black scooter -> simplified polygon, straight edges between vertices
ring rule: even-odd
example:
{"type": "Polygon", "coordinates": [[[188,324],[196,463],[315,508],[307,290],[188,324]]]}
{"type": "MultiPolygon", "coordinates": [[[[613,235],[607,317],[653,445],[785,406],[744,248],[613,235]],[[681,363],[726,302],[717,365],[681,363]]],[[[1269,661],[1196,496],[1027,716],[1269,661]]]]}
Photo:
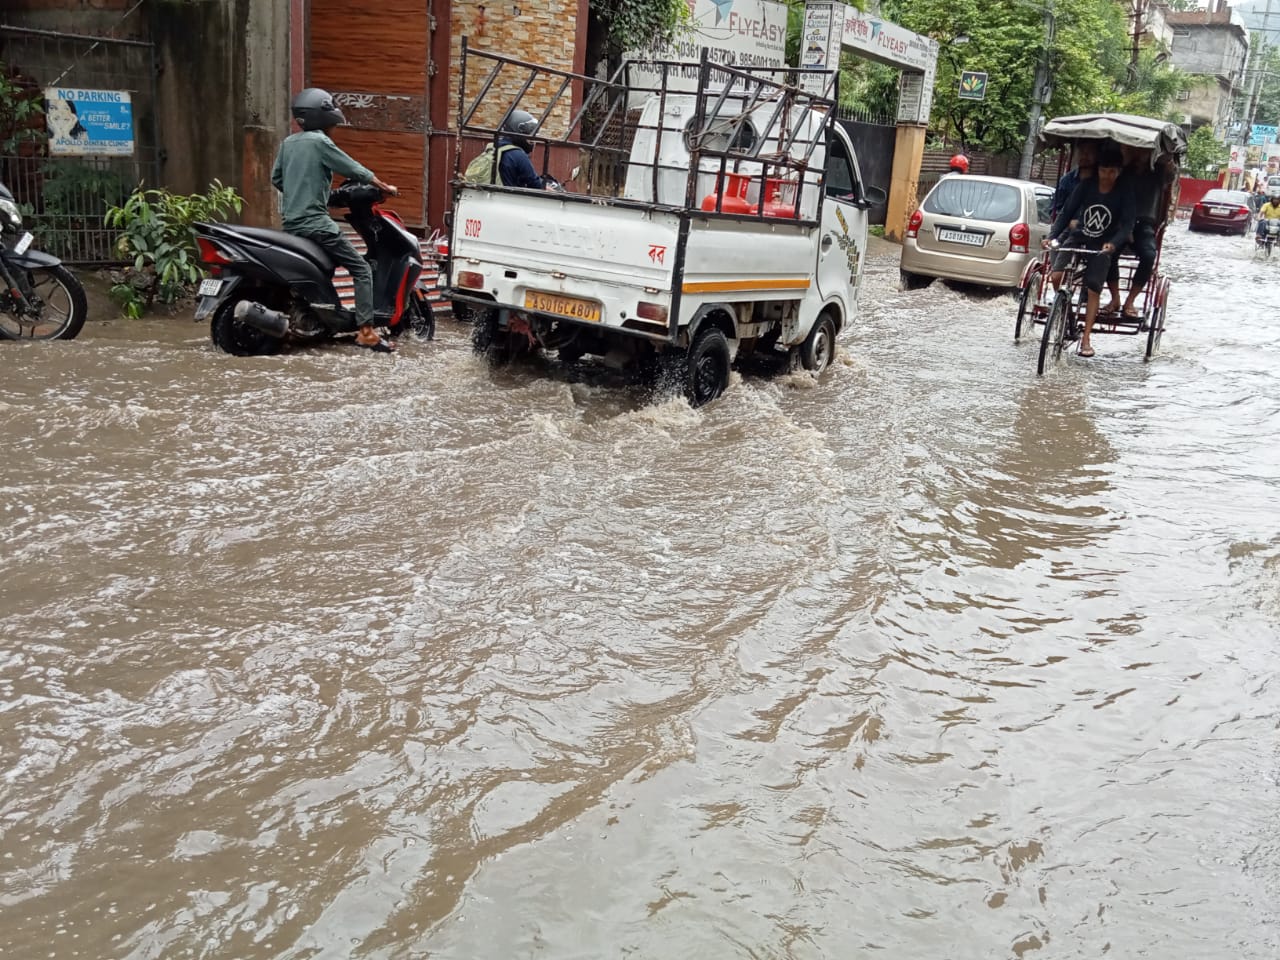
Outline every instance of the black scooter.
{"type": "MultiPolygon", "coordinates": [[[[276,353],[287,342],[305,344],[316,343],[358,329],[354,312],[344,308],[333,282],[335,264],[318,244],[280,231],[250,227],[203,223],[194,225],[201,258],[211,276],[200,284],[195,320],[210,319],[211,340],[218,349],[241,357],[276,353]]],[[[423,268],[418,239],[406,229],[397,215],[380,207],[385,195],[375,186],[346,182],[331,194],[328,205],[349,210],[345,218],[364,239],[373,271],[375,324],[388,327],[394,337],[408,331],[430,340],[434,337],[435,323],[430,304],[417,284],[423,268]]]]}
{"type": "Polygon", "coordinates": [[[87,299],[81,283],[57,258],[33,248],[34,235],[24,229],[22,217],[14,196],[4,184],[0,183],[0,339],[21,340],[73,339],[82,330],[87,314],[87,299]]]}

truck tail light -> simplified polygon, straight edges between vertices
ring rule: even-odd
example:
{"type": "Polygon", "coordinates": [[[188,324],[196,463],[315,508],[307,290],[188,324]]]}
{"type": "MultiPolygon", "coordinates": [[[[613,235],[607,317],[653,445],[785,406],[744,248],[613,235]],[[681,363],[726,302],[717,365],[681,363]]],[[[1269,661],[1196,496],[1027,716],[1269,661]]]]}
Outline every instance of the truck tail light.
{"type": "Polygon", "coordinates": [[[457,286],[461,288],[478,289],[483,289],[485,285],[485,280],[482,273],[471,271],[461,271],[458,275],[457,286]]]}
{"type": "Polygon", "coordinates": [[[910,238],[916,238],[923,219],[922,211],[916,210],[910,217],[907,227],[906,236],[910,238]]]}
{"type": "Polygon", "coordinates": [[[646,302],[639,302],[636,311],[636,317],[656,323],[667,324],[669,315],[668,309],[665,305],[646,302]]]}
{"type": "Polygon", "coordinates": [[[1029,248],[1030,232],[1028,224],[1024,223],[1017,223],[1010,229],[1009,238],[1011,252],[1016,253],[1027,253],[1029,248]]]}

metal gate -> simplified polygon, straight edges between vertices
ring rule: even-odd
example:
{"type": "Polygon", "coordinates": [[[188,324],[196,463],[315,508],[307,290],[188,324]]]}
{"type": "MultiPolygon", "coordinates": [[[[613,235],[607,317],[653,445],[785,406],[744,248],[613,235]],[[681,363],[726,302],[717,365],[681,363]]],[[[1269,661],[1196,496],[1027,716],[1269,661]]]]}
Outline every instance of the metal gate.
{"type": "MultiPolygon", "coordinates": [[[[881,187],[889,193],[896,143],[897,129],[894,117],[871,114],[842,107],[838,112],[838,122],[844,127],[857,153],[860,171],[865,184],[881,187]]],[[[885,225],[887,214],[887,203],[874,205],[869,211],[869,224],[885,225]]]]}
{"type": "Polygon", "coordinates": [[[4,75],[4,94],[0,95],[0,179],[12,190],[40,247],[74,264],[105,264],[119,261],[114,232],[105,228],[104,217],[109,206],[119,204],[139,184],[157,182],[159,151],[156,120],[155,59],[152,43],[0,25],[0,70],[4,75]],[[77,155],[51,155],[43,106],[19,121],[16,107],[22,100],[44,104],[44,89],[49,87],[72,88],[89,91],[128,91],[132,105],[134,150],[129,156],[77,155]]]}

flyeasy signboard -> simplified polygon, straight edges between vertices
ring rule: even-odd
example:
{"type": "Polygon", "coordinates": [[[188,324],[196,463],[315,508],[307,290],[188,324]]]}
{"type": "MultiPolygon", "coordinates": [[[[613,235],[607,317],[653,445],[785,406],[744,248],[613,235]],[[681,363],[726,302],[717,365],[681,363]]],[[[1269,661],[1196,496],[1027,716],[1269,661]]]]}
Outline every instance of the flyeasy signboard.
{"type": "Polygon", "coordinates": [[[44,90],[46,123],[49,136],[48,147],[51,155],[88,155],[131,156],[134,152],[134,136],[131,95],[126,91],[49,87],[44,90]]]}
{"type": "MultiPolygon", "coordinates": [[[[635,51],[630,56],[639,63],[632,66],[631,79],[634,86],[656,88],[661,82],[661,71],[642,67],[645,59],[684,61],[689,65],[668,74],[668,90],[696,90],[701,49],[706,47],[711,62],[740,67],[785,67],[787,10],[785,4],[771,0],[689,0],[691,24],[679,33],[672,47],[635,51]]],[[[639,94],[642,101],[647,94],[639,94]]]]}

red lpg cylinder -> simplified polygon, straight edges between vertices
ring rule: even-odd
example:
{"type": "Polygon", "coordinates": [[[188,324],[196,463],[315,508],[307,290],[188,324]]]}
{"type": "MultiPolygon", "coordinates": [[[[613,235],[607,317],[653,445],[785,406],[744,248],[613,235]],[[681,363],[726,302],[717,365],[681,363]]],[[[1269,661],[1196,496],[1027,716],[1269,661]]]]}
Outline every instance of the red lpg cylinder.
{"type": "Polygon", "coordinates": [[[779,178],[770,178],[766,181],[765,202],[762,213],[767,217],[788,218],[798,218],[798,211],[796,205],[796,182],[779,178]]]}
{"type": "Polygon", "coordinates": [[[748,174],[726,173],[727,186],[720,194],[713,192],[704,198],[701,204],[702,211],[715,212],[719,199],[720,212],[730,214],[749,214],[754,212],[754,207],[746,198],[752,177],[748,174]]]}

